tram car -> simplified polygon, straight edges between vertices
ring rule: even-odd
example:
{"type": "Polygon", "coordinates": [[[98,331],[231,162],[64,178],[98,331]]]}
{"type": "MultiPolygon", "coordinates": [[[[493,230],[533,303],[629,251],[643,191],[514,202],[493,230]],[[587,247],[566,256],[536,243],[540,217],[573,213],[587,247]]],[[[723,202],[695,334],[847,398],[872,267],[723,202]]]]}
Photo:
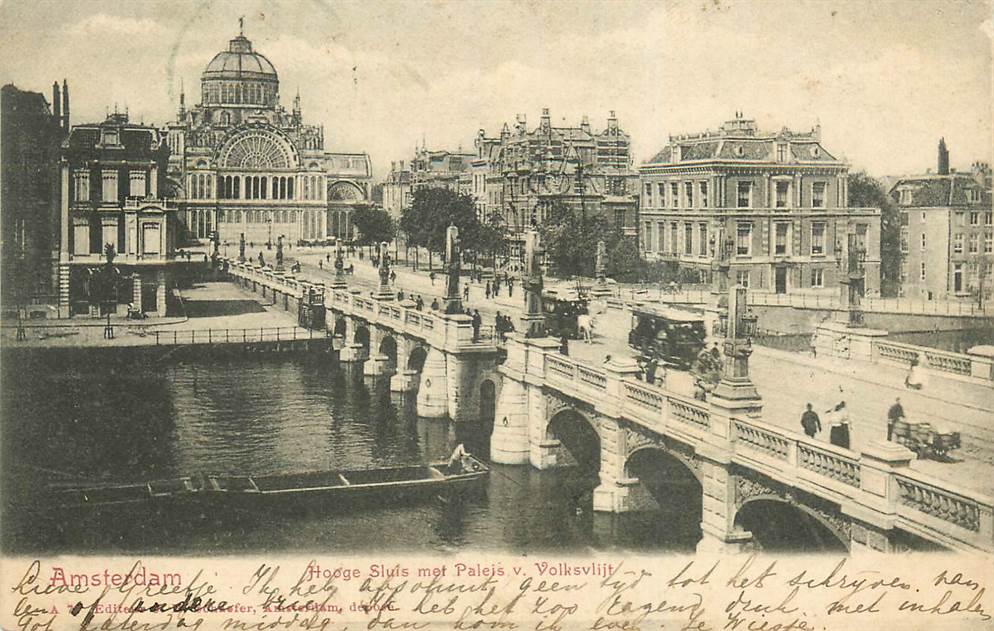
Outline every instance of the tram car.
{"type": "Polygon", "coordinates": [[[568,292],[544,291],[542,300],[547,335],[557,338],[579,339],[578,316],[589,314],[589,300],[576,292],[568,292]]]}
{"type": "Polygon", "coordinates": [[[682,370],[689,370],[694,366],[705,345],[705,329],[703,315],[698,313],[671,307],[655,306],[642,306],[633,309],[633,325],[628,338],[629,347],[646,360],[653,359],[662,364],[672,366],[682,370]]]}
{"type": "Polygon", "coordinates": [[[960,432],[940,432],[928,422],[913,423],[902,419],[894,422],[893,434],[894,440],[917,454],[918,459],[933,459],[943,461],[949,461],[949,452],[961,447],[960,432]]]}

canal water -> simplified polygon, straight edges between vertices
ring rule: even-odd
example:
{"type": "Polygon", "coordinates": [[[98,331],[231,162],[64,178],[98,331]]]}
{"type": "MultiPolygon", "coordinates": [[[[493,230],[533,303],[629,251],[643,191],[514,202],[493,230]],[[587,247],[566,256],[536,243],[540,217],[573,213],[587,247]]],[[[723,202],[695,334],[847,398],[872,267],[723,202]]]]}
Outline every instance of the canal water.
{"type": "Polygon", "coordinates": [[[433,498],[417,504],[360,506],[346,511],[326,507],[288,512],[242,510],[239,514],[217,515],[179,508],[168,513],[102,508],[83,514],[64,514],[44,504],[38,491],[53,483],[80,481],[127,483],[180,477],[194,473],[261,474],[415,464],[446,459],[458,441],[484,457],[489,449],[489,426],[485,419],[458,426],[446,420],[417,418],[412,395],[390,394],[387,379],[362,379],[361,367],[337,365],[332,357],[324,356],[244,358],[223,363],[191,362],[140,368],[65,364],[41,366],[4,361],[2,377],[2,546],[7,553],[152,552],[156,553],[231,554],[258,551],[309,551],[368,552],[385,550],[419,552],[473,550],[583,552],[596,549],[692,551],[699,537],[699,513],[673,502],[654,512],[620,515],[593,513],[590,500],[597,476],[575,467],[541,472],[526,466],[494,466],[482,493],[459,502],[433,498]]]}

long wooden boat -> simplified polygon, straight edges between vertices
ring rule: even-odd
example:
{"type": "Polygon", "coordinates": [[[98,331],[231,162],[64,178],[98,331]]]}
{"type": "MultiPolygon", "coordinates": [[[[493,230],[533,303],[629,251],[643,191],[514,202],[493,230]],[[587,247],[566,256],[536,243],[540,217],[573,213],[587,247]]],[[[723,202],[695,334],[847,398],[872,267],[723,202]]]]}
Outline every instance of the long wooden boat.
{"type": "Polygon", "coordinates": [[[453,469],[445,462],[422,465],[353,470],[307,472],[256,476],[204,474],[173,479],[136,483],[80,485],[53,485],[48,488],[48,506],[59,508],[113,507],[146,504],[188,503],[201,501],[221,505],[232,503],[241,505],[283,500],[306,501],[343,500],[365,498],[380,499],[387,503],[415,498],[457,492],[473,486],[489,474],[489,468],[477,458],[467,457],[465,468],[460,465],[453,469]]]}

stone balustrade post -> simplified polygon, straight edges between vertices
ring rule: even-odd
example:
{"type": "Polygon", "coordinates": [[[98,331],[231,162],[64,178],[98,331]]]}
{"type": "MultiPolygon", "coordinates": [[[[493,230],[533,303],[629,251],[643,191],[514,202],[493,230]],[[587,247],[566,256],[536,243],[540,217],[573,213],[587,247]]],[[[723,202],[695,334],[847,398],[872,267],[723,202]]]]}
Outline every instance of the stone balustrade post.
{"type": "Polygon", "coordinates": [[[853,519],[850,548],[853,554],[868,551],[890,551],[890,534],[896,523],[900,491],[896,477],[897,473],[909,467],[911,461],[915,459],[915,454],[898,443],[882,440],[873,440],[862,449],[859,460],[860,494],[852,501],[842,505],[842,512],[853,519]]]}

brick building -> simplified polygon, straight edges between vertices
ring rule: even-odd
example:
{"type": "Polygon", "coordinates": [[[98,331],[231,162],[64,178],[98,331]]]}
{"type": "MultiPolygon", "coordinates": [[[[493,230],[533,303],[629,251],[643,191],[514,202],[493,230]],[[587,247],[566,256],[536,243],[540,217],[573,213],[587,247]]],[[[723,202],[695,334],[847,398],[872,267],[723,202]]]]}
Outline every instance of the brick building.
{"type": "Polygon", "coordinates": [[[173,271],[187,262],[176,255],[177,217],[174,201],[162,199],[169,156],[165,141],[156,128],[130,123],[126,114],[114,113],[101,123],[74,126],[63,144],[60,166],[61,196],[60,214],[59,291],[59,316],[82,315],[97,316],[109,313],[124,314],[128,304],[150,315],[166,315],[168,290],[174,282],[173,271]],[[108,269],[106,254],[109,245],[115,252],[112,266],[108,269]]]}
{"type": "Polygon", "coordinates": [[[0,193],[0,269],[3,309],[14,309],[34,303],[54,304],[57,281],[56,275],[59,245],[59,193],[57,165],[61,143],[69,127],[69,96],[67,84],[63,81],[61,91],[58,83],[53,84],[51,107],[42,94],[18,89],[12,85],[4,85],[0,92],[0,170],[2,189],[0,193]]]}
{"type": "Polygon", "coordinates": [[[520,244],[523,232],[542,223],[556,202],[581,212],[604,215],[633,237],[637,234],[636,219],[638,208],[638,174],[632,167],[629,136],[620,127],[614,112],[610,113],[603,130],[594,132],[585,116],[579,126],[554,126],[548,109],[543,109],[538,126],[529,129],[524,115],[519,115],[513,131],[506,123],[497,137],[489,137],[480,129],[475,142],[476,155],[471,164],[471,188],[481,219],[498,212],[512,236],[512,252],[520,244]]]}
{"type": "Polygon", "coordinates": [[[755,122],[738,114],[715,131],[669,137],[670,143],[640,167],[640,238],[643,251],[648,260],[667,261],[704,280],[707,276],[716,238],[734,240],[731,273],[734,281],[750,288],[781,293],[839,293],[850,250],[859,251],[866,272],[864,294],[879,294],[880,264],[880,209],[852,208],[848,206],[847,183],[848,165],[835,157],[822,145],[820,128],[798,134],[785,128],[778,132],[760,132],[755,122]]]}
{"type": "Polygon", "coordinates": [[[994,274],[992,210],[991,169],[987,163],[975,162],[970,172],[959,172],[949,167],[949,154],[943,138],[939,143],[937,171],[898,179],[891,188],[890,195],[901,211],[901,246],[902,250],[901,295],[931,300],[965,298],[990,298],[994,274]]]}

